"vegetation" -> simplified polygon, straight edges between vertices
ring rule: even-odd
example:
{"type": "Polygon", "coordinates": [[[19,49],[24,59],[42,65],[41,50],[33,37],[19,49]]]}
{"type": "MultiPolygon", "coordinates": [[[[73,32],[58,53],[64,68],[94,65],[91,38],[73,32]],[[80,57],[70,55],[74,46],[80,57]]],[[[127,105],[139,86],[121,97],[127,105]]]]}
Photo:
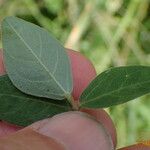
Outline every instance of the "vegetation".
{"type": "MultiPolygon", "coordinates": [[[[133,65],[150,65],[150,36],[149,32],[150,26],[150,21],[148,18],[150,10],[149,4],[149,0],[103,0],[99,1],[95,0],[65,0],[67,1],[59,0],[13,0],[0,0],[0,22],[6,16],[14,15],[37,24],[45,28],[55,35],[65,46],[72,49],[79,50],[91,60],[96,68],[97,72],[99,73],[112,66],[133,65]]],[[[115,122],[117,128],[118,134],[119,147],[133,143],[141,139],[150,138],[150,118],[149,116],[150,96],[143,96],[137,101],[133,101],[123,105],[112,107],[108,110],[110,114],[115,122]]],[[[1,41],[0,46],[1,48],[1,41]]]]}

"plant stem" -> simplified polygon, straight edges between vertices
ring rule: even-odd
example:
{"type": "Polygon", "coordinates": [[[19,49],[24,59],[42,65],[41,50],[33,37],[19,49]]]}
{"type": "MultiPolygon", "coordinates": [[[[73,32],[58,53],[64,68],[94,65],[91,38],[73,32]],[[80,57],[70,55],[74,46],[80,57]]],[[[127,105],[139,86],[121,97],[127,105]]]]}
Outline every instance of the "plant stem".
{"type": "Polygon", "coordinates": [[[88,1],[88,4],[87,2],[82,12],[79,17],[76,21],[76,23],[75,23],[65,44],[65,47],[72,47],[74,49],[78,49],[78,47],[77,46],[81,38],[89,26],[90,24],[90,18],[93,10],[93,6],[92,3],[94,2],[88,1]]]}
{"type": "Polygon", "coordinates": [[[68,101],[71,105],[73,110],[79,110],[79,107],[78,102],[75,101],[72,95],[68,94],[67,96],[66,94],[66,97],[68,101]]]}

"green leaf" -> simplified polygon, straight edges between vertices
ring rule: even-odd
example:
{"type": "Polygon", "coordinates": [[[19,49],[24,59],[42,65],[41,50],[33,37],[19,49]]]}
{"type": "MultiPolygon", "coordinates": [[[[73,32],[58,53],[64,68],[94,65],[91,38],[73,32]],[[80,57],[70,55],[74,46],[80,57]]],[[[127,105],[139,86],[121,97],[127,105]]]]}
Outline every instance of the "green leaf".
{"type": "Polygon", "coordinates": [[[40,98],[24,94],[13,85],[7,75],[3,76],[0,76],[0,119],[17,125],[26,126],[34,122],[45,118],[50,117],[56,114],[71,110],[70,109],[70,107],[67,102],[68,101],[63,100],[61,101],[49,100],[45,98],[40,98]]]}
{"type": "Polygon", "coordinates": [[[14,17],[7,17],[3,20],[2,27],[2,39],[4,51],[4,57],[6,69],[9,77],[15,86],[23,92],[31,95],[61,100],[68,96],[72,91],[72,78],[70,68],[70,63],[68,57],[64,48],[54,37],[45,30],[31,23],[25,21],[21,19],[14,17]]]}
{"type": "Polygon", "coordinates": [[[148,93],[150,92],[150,67],[142,66],[130,66],[126,67],[120,67],[112,68],[102,73],[94,79],[91,83],[85,90],[80,97],[81,107],[98,108],[109,107],[115,105],[121,104],[131,100],[148,93]]]}

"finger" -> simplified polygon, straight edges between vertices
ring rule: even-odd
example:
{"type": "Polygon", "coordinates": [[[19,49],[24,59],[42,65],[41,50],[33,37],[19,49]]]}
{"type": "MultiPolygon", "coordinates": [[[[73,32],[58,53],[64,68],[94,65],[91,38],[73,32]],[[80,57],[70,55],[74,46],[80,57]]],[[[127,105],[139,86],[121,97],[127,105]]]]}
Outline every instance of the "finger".
{"type": "MultiPolygon", "coordinates": [[[[2,137],[8,135],[17,131],[21,128],[11,124],[9,124],[5,122],[0,121],[0,137],[2,137]]],[[[0,50],[0,75],[4,75],[6,73],[5,70],[3,60],[3,53],[1,48],[0,50]]]]}
{"type": "MultiPolygon", "coordinates": [[[[67,51],[72,63],[71,62],[72,68],[74,79],[75,86],[74,87],[74,95],[77,99],[81,93],[84,89],[94,77],[95,77],[96,73],[94,68],[88,59],[87,59],[79,53],[75,51],[69,50],[67,51]],[[86,71],[82,71],[85,67],[86,69],[86,71]],[[87,77],[89,78],[85,78],[85,76],[87,77]],[[80,81],[84,80],[83,81],[83,82],[80,81]],[[86,74],[83,74],[84,73],[86,74]]],[[[8,133],[12,131],[15,131],[13,130],[9,130],[9,128],[7,133],[8,133]]],[[[103,115],[102,116],[101,114],[101,118],[105,118],[106,117],[102,117],[103,115]]],[[[104,112],[103,114],[105,114],[104,112]]],[[[114,137],[113,139],[115,139],[114,137]]]]}
{"type": "Polygon", "coordinates": [[[67,48],[67,53],[70,59],[71,63],[72,72],[73,80],[73,92],[72,94],[75,100],[78,100],[79,98],[79,97],[83,91],[88,85],[96,76],[96,72],[94,67],[90,61],[80,53],[79,52],[68,49],[67,48]]]}
{"type": "MultiPolygon", "coordinates": [[[[94,67],[89,60],[82,55],[78,52],[68,49],[67,51],[69,58],[70,56],[72,70],[73,74],[73,80],[74,84],[73,93],[73,97],[77,100],[83,91],[88,85],[96,76],[96,72],[94,67]]],[[[100,121],[108,131],[111,134],[114,145],[115,146],[116,146],[117,140],[116,130],[114,125],[111,119],[107,113],[103,110],[99,110],[85,109],[81,111],[83,111],[95,117],[96,117],[96,119],[100,121]]]]}
{"type": "MultiPolygon", "coordinates": [[[[101,109],[97,110],[89,109],[82,109],[81,111],[85,112],[95,117],[95,119],[101,122],[110,134],[112,138],[114,145],[114,147],[116,147],[117,139],[116,130],[114,125],[111,119],[107,113],[103,110],[101,109]]],[[[21,129],[21,127],[20,127],[6,123],[7,122],[0,122],[0,137],[2,137],[8,135],[17,131],[21,129]]]]}
{"type": "Polygon", "coordinates": [[[14,125],[1,121],[0,122],[0,137],[3,137],[13,133],[21,129],[21,127],[14,125]]]}
{"type": "MultiPolygon", "coordinates": [[[[78,98],[79,96],[86,86],[89,84],[90,80],[92,80],[93,77],[91,77],[89,81],[89,77],[87,81],[87,78],[83,83],[85,84],[82,84],[78,83],[76,87],[77,87],[77,90],[73,90],[76,91],[76,92],[74,92],[75,97],[77,92],[77,94],[78,98]],[[78,86],[81,86],[79,85],[83,85],[79,88],[81,90],[78,90],[78,86]]],[[[73,63],[71,64],[76,64],[76,62],[77,64],[76,59],[73,58],[75,58],[74,55],[69,55],[69,58],[70,56],[72,61],[74,59],[73,63]]],[[[81,76],[82,77],[80,74],[77,79],[76,77],[74,78],[74,82],[79,81],[77,80],[82,80],[81,76]]],[[[76,70],[79,70],[76,72],[75,73],[74,71],[73,76],[76,76],[77,72],[80,71],[78,72],[84,72],[80,70],[80,68],[76,70]]],[[[81,64],[77,65],[73,65],[75,66],[79,66],[81,64]]],[[[72,53],[76,53],[72,51],[71,53],[74,54],[72,53]]],[[[83,78],[84,79],[85,79],[84,75],[83,78]]],[[[89,72],[90,74],[90,69],[89,72]]],[[[73,70],[75,70],[74,68],[73,70]]],[[[76,89],[75,87],[74,89],[76,89]]],[[[82,69],[83,71],[83,68],[82,69]]],[[[86,74],[87,76],[87,73],[86,74]]]]}
{"type": "MultiPolygon", "coordinates": [[[[73,84],[74,82],[73,95],[74,99],[76,99],[78,100],[80,95],[90,82],[95,78],[96,74],[95,68],[94,67],[89,60],[80,53],[69,49],[68,48],[67,53],[70,59],[71,63],[72,72],[73,76],[73,84]]],[[[0,49],[0,75],[1,75],[5,74],[5,70],[3,62],[3,58],[2,49],[0,49]]]]}
{"type": "MultiPolygon", "coordinates": [[[[19,131],[14,134],[10,135],[6,138],[1,138],[0,141],[0,149],[2,150],[6,150],[3,148],[7,148],[13,150],[18,150],[16,149],[23,150],[29,149],[43,150],[47,150],[52,149],[51,139],[54,142],[55,146],[59,146],[57,150],[60,150],[64,148],[66,149],[75,150],[92,150],[90,149],[98,150],[102,149],[107,150],[113,150],[113,144],[109,134],[106,132],[102,125],[97,122],[97,121],[86,114],[81,112],[66,112],[68,113],[64,113],[57,115],[50,119],[46,119],[42,121],[40,121],[24,129],[19,131]]],[[[53,150],[56,150],[55,147],[54,146],[53,150]]]]}
{"type": "Polygon", "coordinates": [[[42,121],[38,122],[34,124],[27,128],[31,128],[42,134],[53,138],[62,143],[65,145],[66,149],[75,150],[92,150],[90,149],[99,150],[101,149],[106,150],[113,150],[114,148],[110,135],[106,132],[102,125],[100,124],[94,119],[90,116],[85,113],[79,112],[74,112],[68,112],[60,114],[55,116],[50,119],[46,119],[42,121]]]}
{"type": "Polygon", "coordinates": [[[21,131],[14,133],[16,134],[9,135],[8,137],[2,138],[0,140],[0,150],[65,150],[62,144],[59,143],[55,140],[51,138],[38,133],[30,129],[25,129],[23,130],[19,130],[21,131]]]}
{"type": "MultiPolygon", "coordinates": [[[[75,99],[79,99],[79,97],[82,92],[93,78],[96,76],[96,72],[93,66],[87,58],[86,58],[78,52],[71,50],[70,51],[68,48],[67,53],[71,61],[71,66],[73,74],[73,80],[74,84],[73,91],[73,96],[75,99]]],[[[17,130],[16,128],[12,127],[12,125],[9,127],[8,123],[6,126],[4,123],[0,123],[0,131],[1,129],[0,136],[6,135],[5,134],[6,132],[7,136],[8,134],[13,132],[17,130]],[[3,130],[4,132],[2,132],[3,130]]],[[[2,51],[0,51],[0,75],[4,74],[5,72],[3,61],[3,58],[2,51]]]]}
{"type": "Polygon", "coordinates": [[[117,150],[150,150],[150,146],[149,145],[141,144],[137,144],[135,145],[130,146],[123,148],[117,150]]]}
{"type": "Polygon", "coordinates": [[[107,131],[108,131],[111,136],[114,146],[115,147],[116,147],[117,141],[117,135],[115,126],[112,120],[105,110],[101,109],[88,109],[84,108],[86,109],[81,109],[82,112],[85,112],[91,115],[98,121],[102,124],[103,124],[103,125],[107,131]]]}
{"type": "Polygon", "coordinates": [[[5,70],[3,60],[3,56],[2,49],[0,49],[0,75],[4,75],[5,74],[5,70]]]}

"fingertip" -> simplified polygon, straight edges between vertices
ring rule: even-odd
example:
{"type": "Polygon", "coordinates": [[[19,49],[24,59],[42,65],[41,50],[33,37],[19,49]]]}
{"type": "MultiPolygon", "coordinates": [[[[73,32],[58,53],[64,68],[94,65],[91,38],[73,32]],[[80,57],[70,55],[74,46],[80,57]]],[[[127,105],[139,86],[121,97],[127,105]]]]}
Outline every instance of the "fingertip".
{"type": "Polygon", "coordinates": [[[72,72],[73,80],[73,92],[72,94],[75,100],[78,100],[80,96],[83,91],[96,76],[96,71],[93,65],[90,60],[83,55],[79,52],[69,49],[67,49],[67,53],[70,59],[72,72]]]}
{"type": "Polygon", "coordinates": [[[1,48],[0,50],[0,75],[4,75],[5,74],[5,70],[3,60],[3,53],[1,48]]]}
{"type": "Polygon", "coordinates": [[[1,121],[0,122],[0,137],[3,137],[11,134],[14,133],[19,130],[23,128],[15,125],[14,125],[1,121]]]}
{"type": "Polygon", "coordinates": [[[14,150],[42,150],[40,149],[45,150],[65,150],[65,148],[62,144],[58,142],[54,139],[50,137],[45,136],[35,131],[28,128],[26,128],[24,129],[19,131],[14,134],[12,134],[6,137],[1,138],[0,143],[0,149],[3,150],[9,149],[14,150]]]}
{"type": "Polygon", "coordinates": [[[113,145],[111,138],[106,132],[104,128],[94,119],[89,115],[85,113],[76,111],[71,111],[73,112],[67,112],[60,114],[57,115],[49,119],[46,119],[42,121],[36,123],[30,126],[30,128],[31,128],[42,134],[53,138],[57,140],[55,141],[60,141],[68,149],[74,150],[78,149],[85,150],[92,150],[90,149],[98,150],[102,148],[106,150],[112,150],[114,146],[113,145]]]}
{"type": "Polygon", "coordinates": [[[105,110],[101,109],[93,109],[83,108],[85,109],[81,109],[80,111],[85,112],[92,116],[98,121],[103,124],[103,125],[105,128],[110,134],[111,135],[114,146],[115,148],[117,144],[117,135],[115,126],[111,118],[105,110]]]}

